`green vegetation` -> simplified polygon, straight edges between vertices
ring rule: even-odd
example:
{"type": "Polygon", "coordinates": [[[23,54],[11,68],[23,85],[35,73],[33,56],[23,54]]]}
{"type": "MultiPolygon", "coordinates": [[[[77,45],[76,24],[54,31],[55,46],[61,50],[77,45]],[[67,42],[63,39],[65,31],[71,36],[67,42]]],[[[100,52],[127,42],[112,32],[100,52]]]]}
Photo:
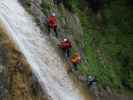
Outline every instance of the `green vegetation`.
{"type": "Polygon", "coordinates": [[[131,8],[132,7],[130,3],[125,0],[119,0],[111,1],[106,2],[104,9],[102,12],[102,19],[98,19],[97,14],[93,14],[90,9],[84,10],[83,12],[82,5],[77,7],[78,1],[79,0],[72,0],[71,5],[72,3],[72,7],[75,7],[76,11],[75,11],[80,18],[80,20],[84,29],[84,47],[85,60],[80,67],[80,71],[85,74],[92,74],[96,76],[98,80],[99,84],[103,85],[104,86],[109,86],[114,88],[121,89],[123,88],[133,90],[133,33],[132,25],[133,27],[133,19],[132,21],[133,14],[131,8]]]}
{"type": "MultiPolygon", "coordinates": [[[[98,14],[94,13],[86,1],[88,0],[67,0],[66,4],[64,6],[74,13],[78,16],[79,16],[84,32],[82,39],[78,41],[74,41],[76,42],[78,46],[82,46],[84,54],[84,59],[82,63],[79,68],[81,73],[85,74],[86,75],[91,74],[96,76],[99,84],[105,86],[109,86],[113,88],[120,89],[124,89],[133,90],[133,33],[132,25],[133,27],[133,20],[132,5],[131,0],[104,0],[106,1],[104,7],[98,14]]],[[[43,2],[41,6],[44,14],[47,15],[53,7],[50,2],[44,2],[47,0],[43,0],[43,2]]],[[[59,18],[60,23],[65,21],[63,20],[67,20],[65,16],[67,15],[63,5],[62,5],[58,7],[61,14],[59,18]]],[[[69,32],[70,33],[68,29],[68,26],[64,26],[64,28],[65,32],[69,32]]]]}

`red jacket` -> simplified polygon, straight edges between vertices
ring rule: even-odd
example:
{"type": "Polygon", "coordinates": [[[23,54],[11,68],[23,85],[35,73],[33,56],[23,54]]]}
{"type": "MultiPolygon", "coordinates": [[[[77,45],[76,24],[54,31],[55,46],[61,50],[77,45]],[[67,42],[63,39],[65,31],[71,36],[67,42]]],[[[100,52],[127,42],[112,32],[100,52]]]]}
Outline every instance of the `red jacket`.
{"type": "Polygon", "coordinates": [[[53,28],[56,26],[57,26],[57,21],[56,16],[49,16],[48,19],[48,23],[52,29],[53,28]]]}
{"type": "Polygon", "coordinates": [[[72,45],[70,41],[64,42],[63,40],[60,45],[59,43],[59,47],[62,49],[66,50],[72,47],[72,45]]]}

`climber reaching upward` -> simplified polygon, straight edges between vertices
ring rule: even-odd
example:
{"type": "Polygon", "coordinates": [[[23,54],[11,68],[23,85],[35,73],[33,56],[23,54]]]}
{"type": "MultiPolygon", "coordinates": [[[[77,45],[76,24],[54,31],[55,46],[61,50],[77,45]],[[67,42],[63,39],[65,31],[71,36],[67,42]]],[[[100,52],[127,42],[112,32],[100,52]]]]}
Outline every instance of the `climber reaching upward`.
{"type": "Polygon", "coordinates": [[[51,28],[55,33],[55,36],[58,37],[57,28],[57,20],[56,15],[57,14],[53,13],[48,17],[48,32],[50,36],[50,32],[51,28]]]}
{"type": "Polygon", "coordinates": [[[62,49],[63,49],[63,50],[65,53],[65,57],[68,58],[70,57],[70,53],[71,51],[72,45],[71,41],[67,38],[65,38],[59,42],[61,43],[57,45],[62,49]]]}

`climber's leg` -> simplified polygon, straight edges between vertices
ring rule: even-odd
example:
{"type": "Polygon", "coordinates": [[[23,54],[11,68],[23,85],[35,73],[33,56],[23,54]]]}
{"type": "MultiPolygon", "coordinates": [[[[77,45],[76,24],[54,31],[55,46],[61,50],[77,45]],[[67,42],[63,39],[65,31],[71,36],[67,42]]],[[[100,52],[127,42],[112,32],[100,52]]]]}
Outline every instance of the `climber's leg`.
{"type": "Polygon", "coordinates": [[[50,35],[50,29],[51,29],[50,25],[48,25],[48,35],[50,35]]]}
{"type": "Polygon", "coordinates": [[[54,30],[56,38],[57,36],[58,38],[57,26],[54,26],[53,30],[54,30]]]}

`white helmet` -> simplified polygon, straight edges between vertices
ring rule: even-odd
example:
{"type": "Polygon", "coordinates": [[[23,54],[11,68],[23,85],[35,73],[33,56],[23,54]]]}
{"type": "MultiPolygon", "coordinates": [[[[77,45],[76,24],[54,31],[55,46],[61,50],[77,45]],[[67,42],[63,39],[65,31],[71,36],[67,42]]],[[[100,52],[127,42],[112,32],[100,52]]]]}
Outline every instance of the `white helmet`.
{"type": "Polygon", "coordinates": [[[64,42],[68,41],[68,39],[66,38],[64,38],[64,42]]]}
{"type": "Polygon", "coordinates": [[[52,13],[52,16],[56,16],[56,14],[54,13],[52,13]]]}
{"type": "Polygon", "coordinates": [[[87,77],[91,80],[93,77],[90,75],[87,77]]]}

